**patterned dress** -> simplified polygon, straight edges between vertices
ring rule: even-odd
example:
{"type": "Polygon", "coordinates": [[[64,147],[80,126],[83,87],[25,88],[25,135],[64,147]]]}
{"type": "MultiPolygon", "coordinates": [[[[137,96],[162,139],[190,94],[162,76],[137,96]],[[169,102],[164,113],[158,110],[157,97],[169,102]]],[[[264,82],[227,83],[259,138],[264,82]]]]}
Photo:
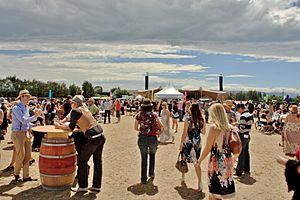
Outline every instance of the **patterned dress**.
{"type": "Polygon", "coordinates": [[[190,163],[196,162],[199,159],[201,151],[201,135],[200,137],[201,130],[203,127],[204,122],[201,123],[200,127],[194,127],[193,123],[192,122],[191,116],[188,112],[185,116],[186,121],[187,119],[188,125],[188,135],[184,142],[183,151],[183,155],[185,160],[190,163]]]}
{"type": "Polygon", "coordinates": [[[299,143],[300,141],[300,125],[299,123],[291,122],[287,122],[284,128],[284,145],[283,149],[286,154],[295,154],[296,151],[298,147],[300,147],[299,143]]]}
{"type": "MultiPolygon", "coordinates": [[[[229,133],[222,133],[218,135],[215,143],[212,148],[209,162],[208,167],[208,183],[210,196],[222,199],[231,198],[235,196],[235,187],[233,175],[233,171],[234,169],[233,164],[234,162],[232,158],[232,154],[228,145],[223,145],[225,141],[224,137],[229,138],[229,133]]],[[[225,143],[228,144],[228,142],[225,143]]]]}

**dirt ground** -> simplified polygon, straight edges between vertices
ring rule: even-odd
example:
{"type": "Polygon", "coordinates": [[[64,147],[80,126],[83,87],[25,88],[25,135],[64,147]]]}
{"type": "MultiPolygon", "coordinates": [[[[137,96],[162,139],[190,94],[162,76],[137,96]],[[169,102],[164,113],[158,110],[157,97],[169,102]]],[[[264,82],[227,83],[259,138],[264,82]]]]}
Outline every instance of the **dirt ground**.
{"type": "MultiPolygon", "coordinates": [[[[179,131],[175,136],[175,144],[159,145],[156,160],[156,166],[155,170],[156,176],[154,181],[145,185],[140,185],[140,156],[137,144],[137,132],[133,130],[133,125],[134,121],[132,116],[122,116],[121,123],[101,124],[104,130],[106,138],[103,155],[103,185],[100,193],[96,194],[90,193],[82,194],[71,192],[70,190],[58,191],[49,191],[42,189],[40,181],[38,165],[38,159],[39,153],[33,151],[32,155],[36,161],[30,168],[30,176],[39,180],[33,182],[19,183],[15,182],[12,174],[7,172],[0,172],[0,200],[13,199],[86,199],[117,199],[131,200],[138,199],[184,199],[188,200],[201,199],[208,199],[207,174],[207,158],[202,166],[203,193],[197,192],[197,181],[195,171],[192,165],[189,165],[189,171],[186,176],[186,184],[181,184],[181,175],[174,166],[177,159],[179,144],[183,123],[179,123],[179,131]]],[[[236,197],[232,199],[253,200],[286,200],[291,199],[293,193],[288,193],[284,175],[284,167],[276,163],[276,155],[284,155],[279,144],[281,141],[281,135],[265,135],[252,129],[250,146],[251,150],[251,177],[246,177],[235,180],[236,188],[236,197]]],[[[2,141],[2,157],[0,165],[0,169],[4,169],[10,162],[12,151],[12,145],[6,143],[10,141],[10,134],[7,134],[6,140],[2,141]]],[[[90,173],[89,182],[91,187],[92,175],[93,173],[90,173]]],[[[206,136],[203,136],[202,145],[204,145],[206,136]]],[[[91,160],[89,165],[93,165],[91,160]]]]}

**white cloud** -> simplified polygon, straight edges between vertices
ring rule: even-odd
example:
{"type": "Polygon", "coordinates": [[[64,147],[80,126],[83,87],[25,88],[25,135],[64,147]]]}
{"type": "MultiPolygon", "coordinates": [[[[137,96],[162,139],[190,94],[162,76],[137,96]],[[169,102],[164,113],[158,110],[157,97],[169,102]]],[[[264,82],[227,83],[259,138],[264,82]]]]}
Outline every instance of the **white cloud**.
{"type": "Polygon", "coordinates": [[[262,92],[271,93],[279,93],[284,91],[285,94],[291,94],[295,95],[296,94],[300,94],[300,90],[299,88],[283,87],[275,87],[271,88],[261,87],[255,87],[243,84],[238,84],[226,83],[224,87],[225,90],[230,91],[247,91],[254,90],[262,92]]]}
{"type": "Polygon", "coordinates": [[[206,74],[203,76],[210,77],[219,77],[221,75],[219,74],[206,74]]]}
{"type": "MultiPolygon", "coordinates": [[[[216,74],[214,69],[206,66],[191,64],[173,64],[165,60],[177,61],[177,59],[191,61],[195,58],[189,54],[190,50],[200,51],[193,47],[186,47],[163,45],[101,44],[97,43],[48,43],[26,42],[20,43],[0,42],[0,50],[32,50],[36,50],[41,53],[33,53],[22,55],[6,55],[0,54],[0,78],[15,75],[22,79],[34,79],[45,81],[55,81],[68,83],[68,85],[74,83],[80,86],[85,79],[92,82],[94,86],[99,85],[103,86],[105,91],[118,86],[127,89],[140,89],[144,88],[144,78],[145,72],[150,72],[150,87],[155,87],[164,86],[171,82],[178,88],[204,88],[217,90],[218,86],[218,78],[220,74],[216,74]],[[146,62],[145,59],[153,59],[153,62],[146,62]]],[[[250,86],[251,83],[243,84],[231,84],[226,82],[224,86],[226,90],[239,90],[256,89],[260,91],[267,91],[271,89],[268,88],[261,88],[257,86],[250,86]]],[[[248,74],[233,74],[226,76],[225,72],[225,77],[238,78],[255,77],[248,74]]],[[[285,91],[294,91],[296,94],[298,90],[286,86],[285,91]]],[[[266,58],[259,61],[262,62],[273,62],[277,60],[267,60],[266,58]]],[[[281,91],[280,87],[272,88],[272,90],[281,91]]],[[[212,51],[208,53],[218,54],[212,51]]]]}
{"type": "Polygon", "coordinates": [[[225,77],[230,78],[250,78],[255,77],[251,75],[239,74],[234,74],[232,75],[228,75],[225,77]]]}
{"type": "Polygon", "coordinates": [[[130,89],[140,89],[144,87],[144,76],[146,72],[150,72],[150,77],[151,83],[155,85],[162,84],[171,80],[176,76],[180,76],[186,72],[193,73],[205,72],[207,67],[199,65],[187,64],[186,65],[155,62],[146,62],[142,59],[181,59],[193,58],[193,56],[176,54],[179,48],[166,45],[107,45],[91,44],[87,45],[75,44],[49,44],[23,43],[16,44],[0,43],[0,49],[21,50],[25,52],[29,49],[41,51],[45,51],[46,53],[31,53],[23,55],[0,55],[0,62],[1,78],[14,75],[22,79],[36,79],[46,81],[52,80],[60,82],[64,81],[68,84],[74,83],[81,85],[84,80],[88,80],[95,85],[101,85],[106,89],[118,86],[130,89]],[[126,59],[119,62],[115,62],[116,59],[126,59]],[[140,61],[136,61],[136,59],[141,59],[140,61]],[[170,78],[164,76],[167,74],[170,78]],[[46,52],[52,51],[50,54],[46,52]],[[132,61],[129,59],[135,59],[132,61]]]}

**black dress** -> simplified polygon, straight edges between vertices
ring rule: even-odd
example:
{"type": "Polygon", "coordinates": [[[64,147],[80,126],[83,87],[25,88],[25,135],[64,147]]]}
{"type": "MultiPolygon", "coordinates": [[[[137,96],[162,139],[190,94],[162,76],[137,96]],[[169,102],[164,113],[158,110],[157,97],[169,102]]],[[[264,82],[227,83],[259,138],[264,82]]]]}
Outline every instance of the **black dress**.
{"type": "Polygon", "coordinates": [[[300,175],[297,170],[297,169],[300,165],[300,162],[295,160],[288,160],[286,164],[285,174],[286,180],[288,187],[288,191],[294,191],[294,194],[292,200],[299,200],[300,198],[300,175]]]}

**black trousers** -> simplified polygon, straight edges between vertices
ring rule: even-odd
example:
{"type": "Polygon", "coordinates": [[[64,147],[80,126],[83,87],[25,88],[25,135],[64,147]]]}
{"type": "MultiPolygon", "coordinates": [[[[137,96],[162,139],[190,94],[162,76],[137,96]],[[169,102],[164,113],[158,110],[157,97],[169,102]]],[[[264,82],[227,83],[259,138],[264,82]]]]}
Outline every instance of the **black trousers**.
{"type": "Polygon", "coordinates": [[[82,146],[80,156],[79,154],[78,161],[78,183],[80,188],[84,188],[88,187],[88,162],[91,156],[93,155],[94,172],[93,177],[93,187],[98,188],[100,189],[102,184],[102,153],[104,145],[106,139],[105,139],[104,135],[100,136],[100,137],[92,139],[85,139],[82,146]]]}
{"type": "Polygon", "coordinates": [[[80,131],[76,132],[78,131],[74,131],[71,136],[74,140],[75,146],[77,153],[78,157],[80,155],[82,146],[84,142],[85,139],[84,134],[84,133],[80,131]]]}
{"type": "Polygon", "coordinates": [[[40,148],[42,140],[44,137],[44,136],[46,133],[39,132],[35,131],[32,131],[33,136],[34,136],[32,144],[32,148],[40,148]]]}
{"type": "Polygon", "coordinates": [[[104,117],[104,123],[106,123],[106,119],[108,116],[108,123],[112,123],[110,121],[110,110],[105,110],[104,117]]]}

